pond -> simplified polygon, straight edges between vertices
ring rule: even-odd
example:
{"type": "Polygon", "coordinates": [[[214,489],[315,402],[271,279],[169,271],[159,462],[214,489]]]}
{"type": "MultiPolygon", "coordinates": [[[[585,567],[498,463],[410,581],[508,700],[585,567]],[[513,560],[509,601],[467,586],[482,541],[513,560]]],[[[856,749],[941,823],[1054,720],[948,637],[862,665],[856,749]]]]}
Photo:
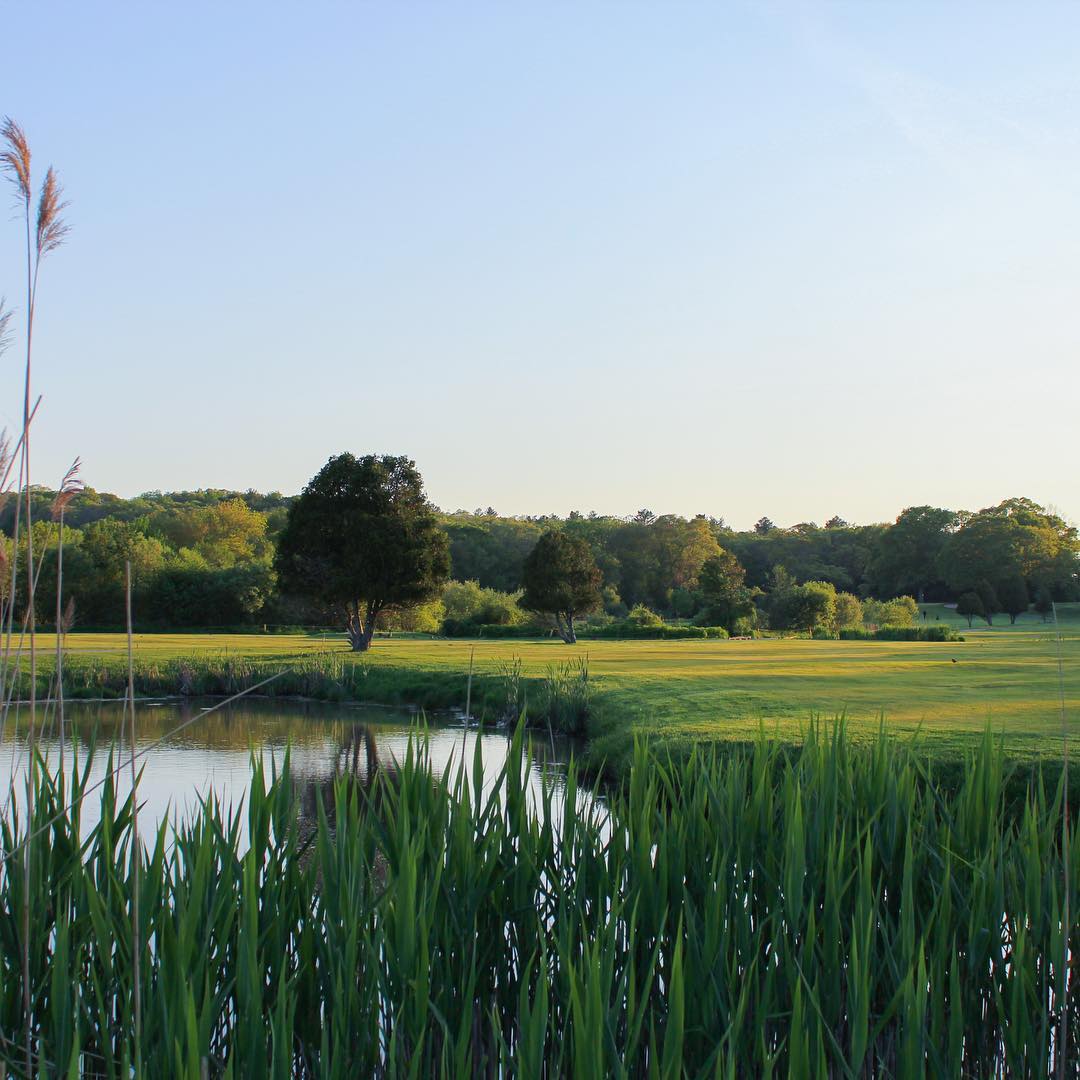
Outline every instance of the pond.
{"type": "MultiPolygon", "coordinates": [[[[213,699],[171,699],[136,703],[136,741],[140,750],[140,823],[145,835],[164,818],[188,817],[208,794],[215,793],[225,805],[238,806],[249,788],[251,754],[261,757],[269,770],[271,761],[281,763],[288,747],[293,778],[302,789],[323,785],[345,769],[366,777],[370,770],[403,761],[409,741],[425,728],[432,768],[438,776],[465,760],[470,769],[478,741],[488,789],[506,762],[511,738],[507,731],[465,728],[457,717],[381,707],[290,700],[247,698],[207,713],[216,703],[213,699]]],[[[92,781],[106,775],[109,749],[121,746],[118,792],[123,797],[130,791],[129,746],[123,727],[123,702],[68,702],[65,707],[68,768],[73,745],[81,762],[96,732],[97,750],[91,769],[92,781]]],[[[560,793],[574,745],[528,732],[525,750],[529,798],[536,801],[546,783],[560,793]]],[[[0,783],[4,794],[0,809],[7,816],[11,778],[15,778],[15,800],[22,805],[28,740],[26,707],[17,715],[13,707],[0,746],[0,783]]],[[[53,769],[59,760],[60,742],[51,713],[38,746],[53,769]]],[[[99,800],[95,792],[85,799],[83,827],[88,830],[97,821],[99,800]]]]}

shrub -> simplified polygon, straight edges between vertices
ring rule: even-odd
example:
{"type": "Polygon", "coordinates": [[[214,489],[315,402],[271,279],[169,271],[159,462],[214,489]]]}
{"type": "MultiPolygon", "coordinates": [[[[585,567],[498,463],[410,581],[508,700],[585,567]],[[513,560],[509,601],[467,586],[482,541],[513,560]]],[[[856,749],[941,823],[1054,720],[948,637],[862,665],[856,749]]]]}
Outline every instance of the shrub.
{"type": "Polygon", "coordinates": [[[639,603],[632,608],[626,620],[630,625],[643,628],[652,628],[664,626],[664,620],[645,605],[639,603]]]}
{"type": "Polygon", "coordinates": [[[476,581],[454,582],[447,583],[442,594],[442,603],[445,609],[446,619],[459,623],[470,622],[476,625],[520,625],[530,621],[518,604],[521,592],[507,593],[491,588],[482,587],[476,581]]]}
{"type": "Polygon", "coordinates": [[[851,626],[860,626],[863,621],[863,605],[858,597],[848,592],[841,592],[836,595],[835,624],[840,629],[851,626]]]}
{"type": "Polygon", "coordinates": [[[903,596],[886,601],[882,601],[869,598],[863,601],[863,622],[870,627],[891,626],[914,626],[918,617],[918,606],[913,597],[903,596]]]}

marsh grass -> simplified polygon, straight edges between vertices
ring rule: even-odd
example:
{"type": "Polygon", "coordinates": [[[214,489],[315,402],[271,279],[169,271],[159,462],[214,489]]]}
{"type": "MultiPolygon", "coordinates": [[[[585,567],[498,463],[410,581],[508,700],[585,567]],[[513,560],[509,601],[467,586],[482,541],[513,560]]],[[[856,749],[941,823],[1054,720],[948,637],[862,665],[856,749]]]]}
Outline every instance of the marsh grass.
{"type": "Polygon", "coordinates": [[[544,722],[552,730],[563,735],[582,736],[586,734],[592,700],[590,683],[588,653],[556,664],[550,664],[544,677],[540,682],[535,711],[530,715],[532,719],[544,722]]]}
{"type": "MultiPolygon", "coordinates": [[[[198,1077],[204,1058],[212,1075],[236,1077],[467,1076],[788,1076],[1048,1075],[1062,1053],[1075,1062],[1078,998],[1071,995],[1069,1046],[1054,1042],[1062,957],[1079,955],[1080,931],[1061,916],[1080,888],[1080,843],[1060,847],[1062,794],[1035,780],[1019,814],[1004,807],[1005,759],[989,735],[970,755],[959,790],[939,791],[914,746],[887,738],[857,749],[839,725],[813,728],[796,755],[763,740],[732,753],[697,752],[677,765],[639,742],[627,783],[601,803],[580,801],[575,773],[528,808],[520,731],[493,793],[477,760],[437,778],[419,741],[394,775],[364,786],[342,776],[334,783],[331,814],[315,799],[307,821],[287,765],[275,777],[255,761],[248,804],[231,810],[212,801],[182,825],[163,824],[138,856],[143,953],[141,1041],[134,1045],[135,985],[128,947],[133,871],[132,805],[110,783],[101,791],[101,822],[81,837],[78,804],[35,843],[29,869],[35,901],[30,978],[33,1056],[46,1072],[127,1077],[137,1056],[144,1075],[198,1077]]],[[[31,814],[0,829],[0,1033],[8,1050],[25,1038],[18,942],[24,893],[19,841],[77,795],[89,773],[42,775],[31,814]]]]}

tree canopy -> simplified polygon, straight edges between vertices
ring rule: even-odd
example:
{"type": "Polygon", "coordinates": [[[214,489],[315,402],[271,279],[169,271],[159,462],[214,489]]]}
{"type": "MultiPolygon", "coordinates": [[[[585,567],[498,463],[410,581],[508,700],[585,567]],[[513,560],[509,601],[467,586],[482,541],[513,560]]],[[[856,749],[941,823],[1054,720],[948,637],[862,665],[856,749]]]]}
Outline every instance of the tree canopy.
{"type": "Polygon", "coordinates": [[[707,625],[722,626],[732,633],[738,632],[740,620],[746,620],[754,610],[752,594],[745,584],[745,571],[733,554],[724,550],[705,561],[700,573],[699,584],[706,608],[698,621],[707,625]]]}
{"type": "Polygon", "coordinates": [[[366,455],[359,458],[345,452],[330,459],[291,506],[279,540],[275,564],[284,588],[320,600],[342,615],[352,649],[362,651],[368,649],[380,615],[386,608],[418,604],[436,595],[450,572],[449,544],[424,493],[421,476],[412,461],[404,457],[366,455]]]}
{"type": "MultiPolygon", "coordinates": [[[[822,528],[807,521],[785,528],[765,519],[749,530],[733,530],[718,516],[684,517],[644,510],[626,518],[575,511],[565,517],[504,517],[491,508],[445,513],[428,508],[449,544],[450,578],[503,594],[503,608],[522,586],[525,560],[545,531],[560,531],[586,542],[600,572],[603,609],[613,619],[642,604],[663,617],[691,619],[701,625],[729,622],[710,611],[702,572],[710,560],[726,552],[744,572],[743,585],[755,597],[753,615],[764,619],[780,606],[772,596],[777,568],[783,567],[794,585],[820,580],[865,603],[864,622],[878,625],[884,609],[874,606],[905,594],[943,602],[988,584],[1003,605],[1019,576],[1044,615],[1052,603],[1080,600],[1077,532],[1057,515],[1028,499],[1014,498],[973,513],[924,505],[906,508],[891,524],[855,525],[833,515],[822,528]]],[[[188,492],[148,492],[128,500],[87,488],[65,510],[64,593],[75,600],[77,627],[121,626],[123,621],[123,551],[129,552],[135,565],[135,619],[138,626],[227,626],[257,623],[326,625],[342,617],[331,600],[279,586],[274,571],[275,549],[296,496],[210,489],[188,492]]],[[[31,492],[35,520],[34,548],[39,553],[55,546],[58,527],[48,519],[54,492],[38,487],[31,492]]],[[[380,625],[439,627],[432,610],[396,608],[379,616],[380,625]]],[[[39,622],[54,618],[55,559],[44,559],[39,584],[39,622]]],[[[0,506],[0,529],[10,526],[16,499],[0,506]]],[[[855,618],[850,601],[838,601],[838,618],[855,618]]],[[[888,624],[901,613],[889,611],[888,624]]]]}
{"type": "Polygon", "coordinates": [[[576,643],[575,618],[580,615],[596,608],[600,603],[601,574],[589,546],[584,540],[561,531],[551,530],[542,535],[525,561],[523,572],[524,591],[520,603],[526,609],[554,616],[559,635],[568,643],[576,643]]]}

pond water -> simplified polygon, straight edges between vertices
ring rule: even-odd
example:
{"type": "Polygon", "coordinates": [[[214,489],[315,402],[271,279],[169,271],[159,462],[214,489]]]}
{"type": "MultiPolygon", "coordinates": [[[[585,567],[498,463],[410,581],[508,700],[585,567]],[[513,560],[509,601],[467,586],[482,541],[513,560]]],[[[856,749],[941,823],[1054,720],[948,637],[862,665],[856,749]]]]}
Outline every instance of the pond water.
{"type": "MultiPolygon", "coordinates": [[[[368,706],[248,698],[208,712],[214,699],[139,701],[136,710],[136,743],[145,752],[136,762],[142,770],[139,789],[140,824],[145,833],[164,818],[190,816],[204,796],[215,792],[225,805],[237,806],[249,787],[251,754],[280,763],[289,747],[293,778],[302,788],[326,783],[345,768],[364,776],[372,769],[404,760],[408,742],[425,724],[432,767],[437,774],[456,768],[464,756],[470,768],[478,741],[488,788],[505,764],[511,740],[507,731],[467,729],[454,717],[368,706]]],[[[68,703],[65,708],[68,767],[73,746],[81,762],[94,732],[98,748],[91,769],[92,781],[106,775],[109,748],[122,747],[114,761],[124,763],[116,784],[122,798],[130,791],[129,746],[123,727],[123,702],[68,703]]],[[[573,746],[538,734],[526,734],[527,781],[531,799],[536,800],[546,784],[561,792],[573,746]]],[[[28,735],[25,708],[17,718],[13,707],[0,748],[0,810],[6,817],[11,811],[8,794],[13,777],[16,803],[23,804],[28,735]]],[[[59,761],[60,743],[52,715],[38,744],[52,768],[59,761]]],[[[86,798],[83,813],[85,830],[97,821],[99,798],[94,792],[86,798]]]]}

